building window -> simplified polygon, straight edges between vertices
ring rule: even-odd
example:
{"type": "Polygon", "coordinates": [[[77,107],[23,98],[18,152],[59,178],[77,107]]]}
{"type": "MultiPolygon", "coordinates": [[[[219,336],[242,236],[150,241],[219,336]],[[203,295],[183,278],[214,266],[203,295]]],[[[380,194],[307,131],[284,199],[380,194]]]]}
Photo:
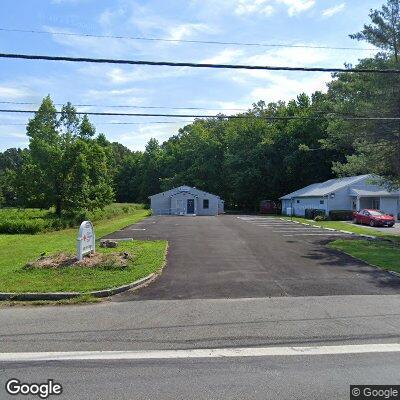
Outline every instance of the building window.
{"type": "Polygon", "coordinates": [[[295,201],[297,202],[298,205],[300,202],[300,200],[295,201]]]}
{"type": "Polygon", "coordinates": [[[324,200],[320,200],[320,204],[323,205],[324,204],[324,200]]]}
{"type": "Polygon", "coordinates": [[[209,199],[203,199],[203,209],[209,209],[209,199]]]}

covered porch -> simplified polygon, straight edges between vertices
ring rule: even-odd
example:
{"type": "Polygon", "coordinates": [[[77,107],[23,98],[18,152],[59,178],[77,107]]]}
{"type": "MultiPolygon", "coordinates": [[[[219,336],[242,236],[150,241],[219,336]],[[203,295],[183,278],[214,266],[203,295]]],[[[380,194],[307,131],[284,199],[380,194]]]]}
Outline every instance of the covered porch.
{"type": "Polygon", "coordinates": [[[392,193],[383,190],[381,191],[371,191],[355,189],[351,189],[352,201],[352,206],[354,211],[359,211],[363,209],[373,209],[380,210],[388,214],[393,215],[397,219],[399,219],[400,209],[400,196],[397,191],[392,193]]]}

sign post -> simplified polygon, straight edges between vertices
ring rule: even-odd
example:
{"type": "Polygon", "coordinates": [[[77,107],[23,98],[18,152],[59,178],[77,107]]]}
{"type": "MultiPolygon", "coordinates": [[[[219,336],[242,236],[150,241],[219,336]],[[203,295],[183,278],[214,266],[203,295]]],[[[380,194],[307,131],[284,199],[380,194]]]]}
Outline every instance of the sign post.
{"type": "Polygon", "coordinates": [[[80,226],[77,241],[77,257],[80,262],[84,255],[88,253],[95,253],[95,236],[93,224],[89,221],[83,221],[80,226]]]}

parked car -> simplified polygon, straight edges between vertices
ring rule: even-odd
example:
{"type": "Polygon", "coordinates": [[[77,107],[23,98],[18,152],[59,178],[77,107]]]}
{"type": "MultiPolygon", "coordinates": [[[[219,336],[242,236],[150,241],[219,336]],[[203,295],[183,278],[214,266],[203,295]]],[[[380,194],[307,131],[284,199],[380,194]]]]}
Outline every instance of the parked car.
{"type": "Polygon", "coordinates": [[[395,222],[395,218],[391,215],[386,214],[379,210],[368,209],[364,209],[354,213],[353,218],[353,222],[357,224],[367,224],[372,227],[379,226],[385,226],[390,227],[394,226],[395,222]]]}
{"type": "Polygon", "coordinates": [[[263,214],[278,214],[279,210],[279,206],[278,203],[275,202],[270,200],[264,200],[260,202],[260,213],[263,214]]]}

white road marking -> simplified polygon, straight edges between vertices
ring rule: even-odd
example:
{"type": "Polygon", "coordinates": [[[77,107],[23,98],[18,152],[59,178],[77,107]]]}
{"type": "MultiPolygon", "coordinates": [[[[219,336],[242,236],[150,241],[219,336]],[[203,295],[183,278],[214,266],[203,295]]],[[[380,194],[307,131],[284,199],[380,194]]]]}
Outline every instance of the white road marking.
{"type": "Polygon", "coordinates": [[[295,233],[291,234],[285,234],[282,236],[343,236],[343,234],[341,233],[295,233]]]}
{"type": "MultiPolygon", "coordinates": [[[[304,233],[313,232],[313,230],[307,229],[293,229],[289,230],[275,230],[271,232],[278,233],[298,233],[296,232],[304,233]]],[[[327,235],[328,233],[318,230],[314,230],[318,232],[314,232],[314,233],[318,233],[327,235]]]]}
{"type": "Polygon", "coordinates": [[[380,343],[378,344],[348,345],[328,346],[268,347],[236,348],[204,349],[174,350],[154,350],[132,351],[85,351],[63,352],[0,353],[0,362],[26,362],[49,361],[103,360],[132,360],[155,359],[175,359],[198,358],[248,357],[289,356],[337,355],[344,354],[387,353],[393,353],[400,352],[400,343],[390,343],[384,344],[380,343]]]}
{"type": "Polygon", "coordinates": [[[256,223],[258,224],[254,224],[252,225],[259,226],[291,226],[288,224],[278,223],[274,223],[266,224],[256,223]]]}
{"type": "Polygon", "coordinates": [[[132,228],[128,230],[144,231],[147,229],[145,228],[132,228]]]}

